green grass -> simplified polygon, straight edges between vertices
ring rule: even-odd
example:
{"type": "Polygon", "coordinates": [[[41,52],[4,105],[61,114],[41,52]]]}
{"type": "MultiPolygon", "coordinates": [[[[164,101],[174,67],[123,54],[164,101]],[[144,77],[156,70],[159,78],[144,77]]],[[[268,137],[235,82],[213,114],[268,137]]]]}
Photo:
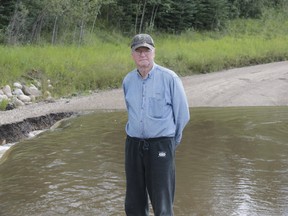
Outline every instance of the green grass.
{"type": "Polygon", "coordinates": [[[206,39],[202,41],[184,41],[180,38],[169,39],[161,41],[157,50],[158,60],[163,64],[173,69],[181,75],[188,75],[200,73],[205,73],[236,67],[279,61],[288,59],[288,34],[287,37],[278,37],[270,39],[266,39],[255,36],[246,36],[239,38],[234,38],[230,36],[225,36],[220,39],[206,39]]]}
{"type": "Polygon", "coordinates": [[[5,100],[1,100],[0,103],[0,111],[4,111],[6,108],[9,102],[10,101],[3,99],[5,100]]]}
{"type": "MultiPolygon", "coordinates": [[[[86,38],[86,42],[84,46],[67,45],[49,46],[51,45],[33,46],[17,46],[13,47],[5,46],[0,46],[0,86],[11,84],[16,81],[33,82],[32,77],[41,81],[43,91],[47,90],[47,80],[50,79],[53,86],[52,94],[54,97],[65,96],[87,92],[91,90],[115,88],[120,87],[125,74],[134,68],[134,64],[131,58],[129,44],[130,38],[119,35],[110,35],[106,33],[91,35],[86,38]]],[[[224,32],[200,32],[188,31],[180,35],[176,35],[152,34],[156,44],[156,62],[172,69],[177,73],[182,76],[211,72],[225,69],[265,63],[286,60],[288,59],[288,15],[272,14],[268,13],[260,20],[236,20],[228,24],[228,29],[224,32]]]]}
{"type": "Polygon", "coordinates": [[[0,46],[0,63],[1,85],[13,82],[19,80],[24,80],[29,77],[41,80],[43,85],[49,78],[54,88],[53,93],[60,96],[81,91],[119,87],[123,77],[127,70],[131,70],[130,51],[126,44],[116,45],[109,43],[99,43],[89,46],[83,46],[79,47],[73,46],[46,46],[40,47],[34,46],[12,47],[6,47],[0,46]]]}

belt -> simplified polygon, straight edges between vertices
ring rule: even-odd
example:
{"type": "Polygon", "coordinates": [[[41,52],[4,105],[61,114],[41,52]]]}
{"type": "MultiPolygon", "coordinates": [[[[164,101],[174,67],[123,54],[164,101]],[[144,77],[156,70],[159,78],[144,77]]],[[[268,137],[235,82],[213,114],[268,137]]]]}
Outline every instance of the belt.
{"type": "Polygon", "coordinates": [[[174,137],[164,137],[148,138],[144,138],[132,137],[128,135],[127,134],[127,138],[132,140],[136,142],[147,141],[147,142],[151,141],[152,142],[164,140],[168,139],[172,139],[174,137]]]}

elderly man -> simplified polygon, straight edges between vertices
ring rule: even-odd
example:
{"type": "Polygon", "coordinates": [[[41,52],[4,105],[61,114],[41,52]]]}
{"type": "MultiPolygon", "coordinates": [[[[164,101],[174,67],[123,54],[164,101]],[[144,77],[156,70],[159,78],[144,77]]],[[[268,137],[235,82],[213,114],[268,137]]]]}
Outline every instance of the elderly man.
{"type": "Polygon", "coordinates": [[[138,34],[132,39],[131,48],[132,57],[136,65],[136,69],[127,74],[123,81],[123,87],[126,105],[128,113],[128,121],[126,125],[126,130],[127,136],[125,150],[126,192],[125,207],[126,215],[131,216],[149,216],[148,195],[150,199],[155,216],[172,216],[175,187],[175,149],[180,142],[182,137],[182,132],[190,117],[187,100],[181,80],[173,71],[159,65],[154,62],[155,52],[155,47],[154,42],[151,36],[147,34],[138,34]]]}

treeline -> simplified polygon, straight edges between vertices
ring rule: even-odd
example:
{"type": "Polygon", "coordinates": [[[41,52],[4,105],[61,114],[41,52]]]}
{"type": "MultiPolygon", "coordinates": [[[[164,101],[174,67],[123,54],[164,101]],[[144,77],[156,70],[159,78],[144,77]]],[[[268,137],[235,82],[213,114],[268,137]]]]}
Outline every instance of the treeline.
{"type": "Polygon", "coordinates": [[[288,0],[179,0],[1,0],[0,4],[0,43],[5,44],[30,44],[49,43],[53,44],[62,43],[74,43],[79,44],[83,43],[86,35],[93,34],[99,30],[117,31],[127,35],[143,32],[163,32],[177,34],[187,30],[194,30],[198,31],[207,30],[221,30],[225,29],[227,22],[236,18],[253,19],[260,18],[265,10],[270,9],[280,10],[287,7],[288,0]]]}

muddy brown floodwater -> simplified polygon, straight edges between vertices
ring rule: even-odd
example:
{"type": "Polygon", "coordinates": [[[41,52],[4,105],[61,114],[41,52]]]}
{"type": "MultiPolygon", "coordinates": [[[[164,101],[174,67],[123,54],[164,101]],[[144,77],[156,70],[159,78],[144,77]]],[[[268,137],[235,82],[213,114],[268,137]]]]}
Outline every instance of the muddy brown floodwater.
{"type": "MultiPolygon", "coordinates": [[[[245,215],[280,216],[288,215],[288,177],[287,173],[288,161],[287,157],[288,151],[288,107],[241,107],[211,108],[191,108],[191,119],[183,134],[183,141],[176,151],[176,182],[175,215],[180,216],[208,215],[219,216],[241,216],[245,215]]],[[[124,215],[125,180],[124,167],[124,153],[126,112],[95,113],[74,118],[62,122],[61,126],[51,131],[46,131],[35,138],[18,143],[8,150],[0,162],[0,215],[27,216],[59,216],[63,215],[68,216],[117,216],[124,215]]]]}

